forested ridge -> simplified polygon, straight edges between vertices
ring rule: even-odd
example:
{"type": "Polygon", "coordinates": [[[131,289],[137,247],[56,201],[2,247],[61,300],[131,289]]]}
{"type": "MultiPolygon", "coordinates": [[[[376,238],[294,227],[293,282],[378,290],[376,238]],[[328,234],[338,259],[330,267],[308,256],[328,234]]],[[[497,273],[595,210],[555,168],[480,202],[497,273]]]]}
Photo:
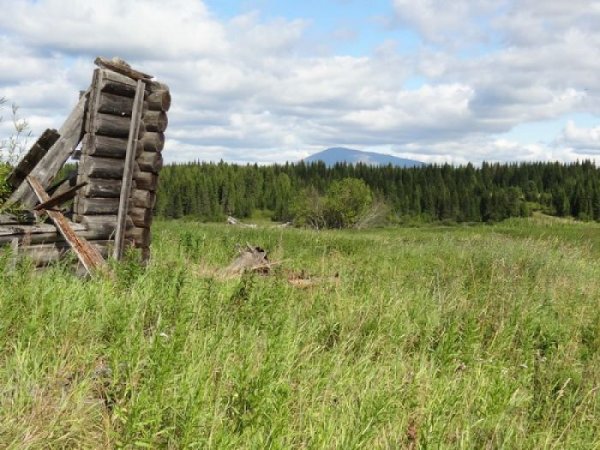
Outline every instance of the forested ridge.
{"type": "Polygon", "coordinates": [[[536,210],[561,217],[570,216],[583,220],[600,220],[600,171],[592,161],[573,163],[484,163],[480,166],[431,165],[413,168],[339,164],[328,168],[321,162],[306,164],[302,162],[265,166],[199,162],[168,165],[162,171],[156,212],[159,216],[173,218],[189,216],[207,220],[219,219],[226,215],[248,217],[256,210],[269,210],[275,220],[293,220],[294,206],[306,198],[308,192],[324,195],[333,182],[350,178],[360,179],[370,188],[374,198],[388,205],[391,218],[417,218],[421,220],[466,222],[497,221],[516,216],[526,216],[536,210]]]}

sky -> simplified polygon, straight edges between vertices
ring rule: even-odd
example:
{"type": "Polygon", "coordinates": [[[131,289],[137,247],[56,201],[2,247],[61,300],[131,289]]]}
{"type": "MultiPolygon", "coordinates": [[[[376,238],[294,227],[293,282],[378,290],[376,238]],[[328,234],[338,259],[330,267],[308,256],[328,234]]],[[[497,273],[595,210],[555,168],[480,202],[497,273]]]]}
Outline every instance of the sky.
{"type": "MultiPolygon", "coordinates": [[[[34,137],[47,128],[59,128],[77,100],[79,91],[90,86],[95,56],[119,57],[171,86],[172,99],[164,158],[167,162],[220,161],[262,164],[297,160],[334,145],[385,153],[427,162],[461,164],[488,161],[571,161],[600,158],[600,0],[325,0],[0,0],[0,96],[19,105],[19,114],[28,121],[34,137]]],[[[0,138],[10,135],[10,111],[4,109],[0,138]]]]}

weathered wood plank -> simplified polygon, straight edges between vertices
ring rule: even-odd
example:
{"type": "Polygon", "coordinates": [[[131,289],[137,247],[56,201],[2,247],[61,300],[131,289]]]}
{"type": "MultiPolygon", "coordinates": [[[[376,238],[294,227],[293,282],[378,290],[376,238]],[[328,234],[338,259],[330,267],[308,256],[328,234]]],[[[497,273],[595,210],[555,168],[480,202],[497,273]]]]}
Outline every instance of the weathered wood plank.
{"type": "Polygon", "coordinates": [[[150,227],[153,215],[151,209],[136,207],[129,207],[129,215],[133,223],[137,227],[148,228],[150,227]]]}
{"type": "Polygon", "coordinates": [[[28,152],[17,165],[9,174],[6,181],[14,189],[24,182],[26,177],[52,146],[60,137],[59,133],[54,129],[46,129],[34,144],[33,144],[28,152]]]}
{"type": "Polygon", "coordinates": [[[137,70],[131,68],[129,64],[124,61],[115,59],[111,60],[103,57],[98,57],[93,61],[97,66],[105,68],[126,76],[131,78],[135,80],[149,80],[153,78],[153,76],[137,70]]]}
{"type": "MultiPolygon", "coordinates": [[[[36,178],[44,190],[50,183],[67,160],[81,139],[83,131],[84,113],[89,91],[82,97],[65,122],[59,130],[60,137],[45,154],[29,174],[33,177],[36,178]]],[[[20,202],[25,208],[30,208],[34,206],[37,198],[28,183],[22,182],[6,202],[7,206],[20,202]]]]}
{"type": "MultiPolygon", "coordinates": [[[[87,240],[78,236],[69,222],[61,213],[56,211],[46,210],[46,212],[55,225],[76,254],[78,258],[84,266],[88,273],[93,274],[95,271],[105,269],[107,266],[102,256],[97,249],[90,244],[87,240]]],[[[50,198],[38,180],[30,175],[26,178],[32,189],[40,202],[47,202],[50,198]]]]}
{"type": "MultiPolygon", "coordinates": [[[[57,232],[56,226],[52,224],[42,223],[37,223],[35,224],[24,224],[4,225],[0,225],[0,237],[14,236],[18,237],[21,235],[44,234],[57,232]]],[[[72,224],[72,228],[76,231],[81,231],[85,229],[85,227],[79,224],[72,224]]]]}
{"type": "MultiPolygon", "coordinates": [[[[55,242],[21,247],[20,258],[30,258],[36,267],[46,266],[50,264],[70,257],[71,255],[76,256],[74,253],[72,248],[66,242],[55,242]]],[[[107,252],[107,248],[111,241],[101,240],[97,240],[95,241],[88,241],[91,247],[101,257],[105,257],[107,252]]]]}
{"type": "Polygon", "coordinates": [[[125,234],[125,230],[128,212],[134,168],[136,147],[138,136],[137,130],[139,129],[143,110],[144,93],[145,87],[142,81],[138,80],[132,115],[124,168],[122,179],[122,186],[120,196],[120,202],[118,211],[117,224],[115,232],[115,244],[113,250],[113,257],[119,261],[122,257],[124,248],[125,234]]]}
{"type": "MultiPolygon", "coordinates": [[[[45,233],[23,234],[16,234],[5,236],[0,234],[0,246],[8,244],[15,240],[19,245],[24,246],[46,243],[59,242],[64,242],[63,236],[55,229],[54,231],[45,233]]],[[[100,229],[86,230],[81,226],[82,230],[77,232],[78,236],[82,237],[88,240],[93,240],[108,239],[111,233],[112,232],[107,233],[100,229]]],[[[133,226],[133,222],[131,222],[131,226],[133,226]]]]}
{"type": "Polygon", "coordinates": [[[35,211],[41,210],[45,210],[53,208],[74,198],[78,190],[85,186],[88,182],[84,182],[76,185],[66,191],[60,192],[55,195],[48,200],[37,205],[34,208],[35,211]]]}
{"type": "Polygon", "coordinates": [[[138,227],[134,226],[134,227],[126,231],[126,238],[132,241],[132,242],[136,248],[141,248],[146,247],[150,244],[151,236],[151,232],[149,228],[142,227],[138,227]]]}
{"type": "MultiPolygon", "coordinates": [[[[127,145],[127,139],[123,138],[119,138],[97,135],[99,136],[95,136],[94,142],[88,147],[88,155],[113,158],[124,159],[127,145]]],[[[136,148],[136,155],[139,155],[144,149],[141,141],[138,141],[136,148]]]]}

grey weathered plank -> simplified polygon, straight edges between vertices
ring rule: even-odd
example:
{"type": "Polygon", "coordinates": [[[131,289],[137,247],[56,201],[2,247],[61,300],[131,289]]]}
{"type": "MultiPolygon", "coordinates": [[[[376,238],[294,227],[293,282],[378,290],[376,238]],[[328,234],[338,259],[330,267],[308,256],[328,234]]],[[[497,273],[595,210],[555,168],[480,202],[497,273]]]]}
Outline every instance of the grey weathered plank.
{"type": "Polygon", "coordinates": [[[113,257],[118,260],[122,258],[125,240],[125,232],[133,174],[134,170],[136,146],[137,146],[138,132],[142,115],[145,85],[141,80],[138,80],[132,115],[124,169],[123,173],[121,191],[117,222],[115,233],[115,244],[113,250],[113,257]]]}
{"type": "MultiPolygon", "coordinates": [[[[29,174],[38,180],[43,189],[47,188],[52,180],[67,160],[81,139],[84,120],[84,113],[87,100],[89,95],[89,90],[81,98],[63,125],[59,130],[60,137],[42,158],[29,174]]],[[[27,182],[22,182],[9,198],[6,203],[7,206],[20,202],[25,208],[30,208],[34,206],[37,198],[27,182]]]]}

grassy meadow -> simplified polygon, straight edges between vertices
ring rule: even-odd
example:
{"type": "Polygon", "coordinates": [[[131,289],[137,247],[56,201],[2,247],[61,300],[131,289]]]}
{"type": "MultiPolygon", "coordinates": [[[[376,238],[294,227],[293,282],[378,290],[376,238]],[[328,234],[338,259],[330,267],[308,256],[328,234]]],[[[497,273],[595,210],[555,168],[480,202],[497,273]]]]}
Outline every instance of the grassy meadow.
{"type": "Polygon", "coordinates": [[[494,225],[319,232],[263,226],[255,229],[179,221],[159,222],[154,226],[153,259],[146,270],[128,262],[114,266],[116,277],[82,281],[60,266],[36,274],[25,264],[9,273],[6,256],[0,259],[0,448],[166,448],[297,449],[499,448],[600,449],[600,225],[538,218],[511,220],[494,225]],[[271,275],[224,276],[223,270],[236,255],[236,245],[248,242],[265,248],[276,265],[271,275]]]}

